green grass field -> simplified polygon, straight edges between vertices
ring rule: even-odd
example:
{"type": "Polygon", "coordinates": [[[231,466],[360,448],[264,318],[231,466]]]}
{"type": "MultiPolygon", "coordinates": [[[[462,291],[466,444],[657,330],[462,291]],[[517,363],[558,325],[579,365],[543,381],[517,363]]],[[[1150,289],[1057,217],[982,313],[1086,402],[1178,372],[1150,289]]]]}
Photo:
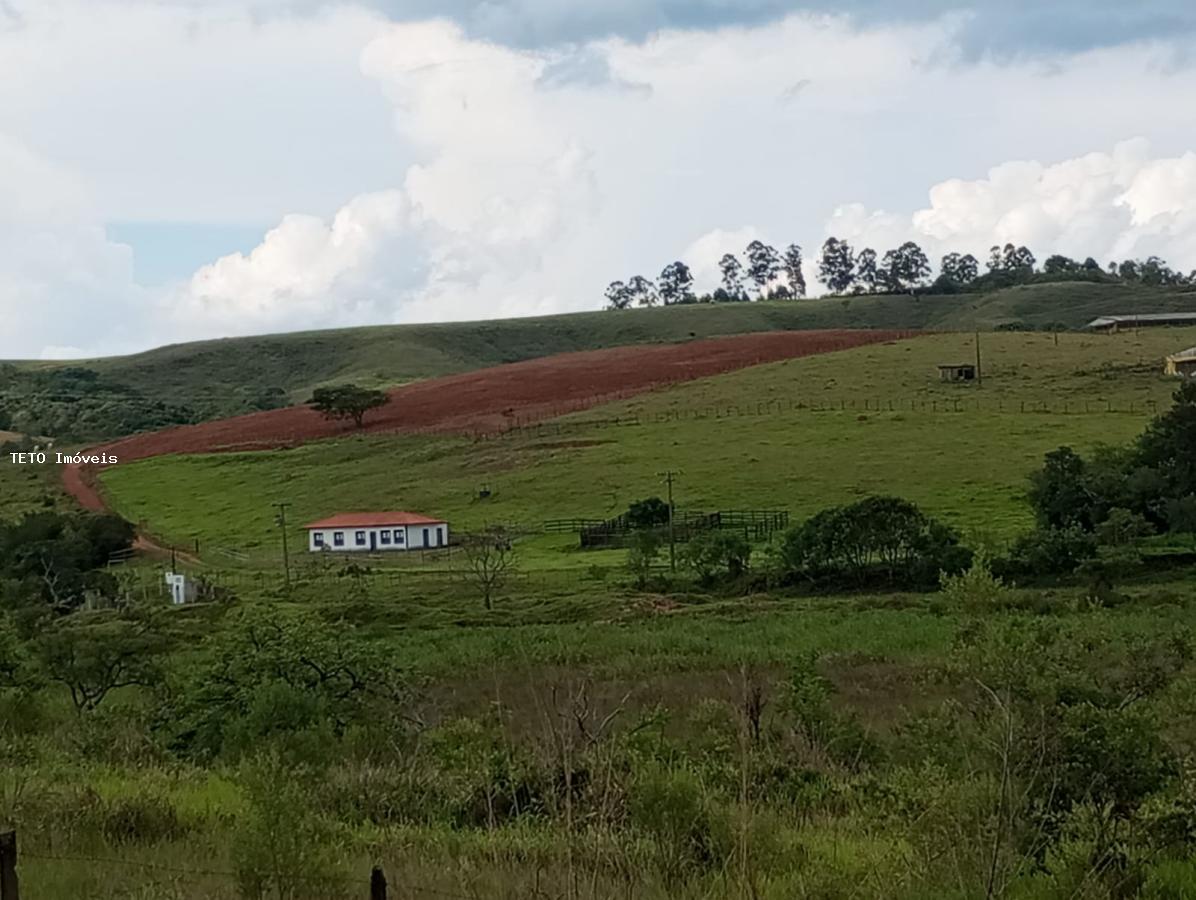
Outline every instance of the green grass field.
{"type": "Polygon", "coordinates": [[[62,490],[58,479],[59,469],[50,463],[44,466],[32,465],[25,466],[12,463],[9,457],[0,458],[0,520],[19,518],[24,513],[41,509],[64,507],[69,506],[69,499],[62,490]]]}
{"type": "MultiPolygon", "coordinates": [[[[410,688],[401,723],[382,718],[335,735],[271,683],[236,724],[254,755],[184,756],[171,741],[193,729],[167,691],[120,688],[98,713],[76,714],[62,686],[51,682],[31,698],[0,694],[1,740],[15,762],[0,769],[0,815],[22,821],[22,882],[37,896],[246,898],[245,873],[308,873],[312,859],[345,883],[325,891],[302,882],[293,897],[362,897],[370,864],[382,862],[399,896],[726,898],[984,896],[986,865],[968,869],[972,847],[990,848],[998,756],[973,684],[966,641],[1006,628],[1061,637],[1094,672],[1110,646],[1149,647],[1150,676],[1158,648],[1187,648],[1196,623],[1191,565],[1140,563],[1109,606],[1093,606],[1079,581],[1010,589],[996,608],[951,603],[943,592],[806,596],[783,587],[744,595],[674,579],[663,594],[629,587],[622,551],[580,552],[572,535],[533,535],[520,542],[523,571],[486,610],[473,587],[413,555],[387,562],[423,571],[359,576],[327,557],[298,554],[291,592],[283,591],[273,502],[289,500],[292,524],[346,509],[411,508],[445,515],[458,530],[498,521],[535,525],[552,516],[606,516],[661,490],[660,471],[679,470],[677,501],[688,508],[781,507],[798,516],[873,491],[902,494],[977,537],[1004,540],[1030,523],[1023,487],[1045,452],[1065,442],[1081,449],[1131,440],[1176,387],[1159,373],[1164,353],[1196,342],[1196,329],[1103,336],[1000,333],[983,335],[984,386],[941,384],[935,366],[974,359],[974,337],[948,333],[747,369],[604,406],[487,442],[448,437],[365,436],[274,452],[162,458],[108,468],[102,481],[118,511],[180,546],[199,538],[204,574],[227,577],[236,597],[161,611],[179,642],[171,651],[164,685],[211,684],[191,669],[244,651],[245,613],[302,614],[305,634],[335,636],[381,652],[410,688]],[[491,822],[484,815],[509,784],[559,784],[560,772],[594,773],[596,789],[526,816],[491,822]],[[809,658],[826,684],[828,720],[878,749],[873,762],[838,750],[839,732],[807,739],[793,681],[809,658]],[[677,821],[681,847],[698,824],[720,839],[707,869],[685,856],[686,882],[667,880],[677,821]],[[749,739],[750,686],[760,689],[762,737],[749,739]],[[964,868],[938,863],[944,844],[959,849],[964,868]],[[248,553],[242,562],[217,552],[223,546],[248,553]]],[[[1150,708],[1178,753],[1194,746],[1191,663],[1150,708]]],[[[1022,875],[1024,897],[1131,896],[1091,891],[1085,877],[1066,882],[1062,868],[1022,875]]],[[[53,489],[51,467],[21,479],[0,468],[4,502],[34,504],[53,489]]],[[[133,598],[161,591],[161,565],[145,561],[113,572],[133,598]]],[[[1094,772],[1107,768],[1110,727],[1083,746],[1094,772]]],[[[1133,759],[1163,752],[1131,733],[1114,746],[1133,759]]],[[[1141,896],[1186,896],[1196,872],[1177,868],[1171,889],[1141,896]]],[[[1009,672],[1037,671],[1015,644],[1009,672]]],[[[1133,725],[1137,710],[1108,712],[1133,725]]],[[[1169,856],[1148,877],[1178,866],[1169,856]]]]}
{"type": "MultiPolygon", "coordinates": [[[[1196,342],[1196,329],[1104,336],[1003,333],[983,336],[984,386],[941,384],[935,364],[975,358],[971,335],[948,334],[761,366],[675,387],[564,418],[560,436],[550,427],[480,443],[467,438],[370,436],[315,443],[289,451],[160,458],[107,469],[102,481],[116,510],[168,541],[273,555],[279,542],[272,503],[286,499],[294,525],[339,511],[400,508],[445,516],[458,530],[501,521],[536,528],[546,519],[614,516],[637,499],[662,493],[661,471],[678,469],[677,505],[689,509],[781,508],[797,517],[871,493],[899,493],[981,539],[1006,540],[1031,522],[1023,496],[1026,479],[1046,452],[1064,443],[1083,449],[1126,442],[1139,432],[1156,407],[1163,408],[1176,384],[1160,374],[1163,354],[1196,342]],[[636,416],[643,425],[604,427],[600,421],[636,416]],[[772,400],[771,413],[726,416],[730,406],[751,414],[772,400]],[[777,411],[777,403],[792,400],[808,408],[777,411]],[[477,499],[483,485],[492,491],[488,500],[477,499]]],[[[579,567],[612,563],[612,554],[577,551],[568,535],[540,537],[526,543],[531,568],[579,567]]]]}
{"type": "MultiPolygon", "coordinates": [[[[903,296],[865,296],[841,299],[689,306],[464,323],[383,326],[226,339],[174,345],[139,354],[78,363],[162,401],[217,408],[224,397],[240,412],[246,392],[280,387],[297,403],[306,399],[314,385],[347,380],[382,386],[569,351],[762,331],[825,328],[989,329],[1012,323],[1038,328],[1054,323],[1077,329],[1098,315],[1134,312],[1196,310],[1196,293],[1121,284],[1060,283],[1025,286],[976,295],[930,296],[914,299],[903,296]]],[[[29,363],[41,367],[61,364],[29,363]]]]}

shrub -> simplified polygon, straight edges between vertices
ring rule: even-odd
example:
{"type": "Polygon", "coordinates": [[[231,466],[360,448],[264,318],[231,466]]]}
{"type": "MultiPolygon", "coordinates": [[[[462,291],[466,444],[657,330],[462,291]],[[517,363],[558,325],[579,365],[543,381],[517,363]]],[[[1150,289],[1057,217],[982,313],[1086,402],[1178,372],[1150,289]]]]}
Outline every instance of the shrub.
{"type": "Polygon", "coordinates": [[[233,859],[243,897],[256,899],[268,897],[289,900],[302,896],[327,896],[335,882],[342,880],[343,873],[334,853],[334,831],[312,811],[310,800],[312,789],[306,770],[286,767],[276,755],[264,754],[241,768],[239,780],[246,793],[249,808],[239,818],[233,830],[233,859]]]}
{"type": "Polygon", "coordinates": [[[667,524],[669,519],[669,505],[659,497],[653,497],[634,502],[630,506],[626,515],[628,525],[633,529],[651,529],[667,524]]]}
{"type": "Polygon", "coordinates": [[[1007,577],[1063,575],[1074,573],[1081,563],[1095,555],[1096,549],[1095,536],[1076,525],[1064,528],[1039,528],[1024,535],[1013,544],[1005,558],[993,561],[993,569],[996,574],[1007,577]]]}
{"type": "Polygon", "coordinates": [[[1077,526],[1090,531],[1101,517],[1094,504],[1094,498],[1087,485],[1088,469],[1085,460],[1071,448],[1063,446],[1045,455],[1043,469],[1032,475],[1028,498],[1035,511],[1041,526],[1048,529],[1065,529],[1077,526]]]}
{"type": "Polygon", "coordinates": [[[683,561],[703,583],[707,584],[724,575],[734,579],[746,574],[752,551],[751,545],[743,534],[732,531],[709,530],[697,533],[689,542],[683,551],[683,561]]]}
{"type": "Polygon", "coordinates": [[[149,843],[174,840],[182,836],[185,830],[173,805],[163,797],[148,793],[143,792],[106,801],[100,805],[100,830],[106,840],[112,843],[149,843]]]}
{"type": "Polygon", "coordinates": [[[987,552],[977,551],[968,570],[955,575],[944,572],[940,574],[940,587],[947,601],[958,608],[990,608],[998,606],[1008,595],[1008,590],[1001,578],[993,574],[987,552]]]}
{"type": "Polygon", "coordinates": [[[207,758],[225,752],[237,756],[264,740],[294,761],[316,762],[325,757],[320,748],[352,726],[398,727],[409,696],[409,680],[390,655],[342,621],[330,628],[312,613],[270,608],[240,610],[227,625],[206,640],[196,664],[184,670],[166,700],[163,714],[176,730],[179,748],[207,758]]]}
{"type": "Polygon", "coordinates": [[[629,815],[631,823],[651,839],[666,882],[676,883],[695,867],[708,868],[718,861],[712,811],[702,782],[692,770],[678,767],[673,769],[653,768],[643,772],[636,779],[629,798],[629,815]]]}
{"type": "Polygon", "coordinates": [[[958,536],[952,529],[928,517],[913,504],[899,498],[874,496],[850,505],[827,509],[786,533],[782,539],[779,555],[783,570],[790,576],[800,574],[813,579],[860,585],[878,577],[888,584],[912,587],[934,584],[942,571],[953,575],[970,564],[971,552],[959,544],[958,536]]]}
{"type": "Polygon", "coordinates": [[[879,747],[857,720],[850,715],[836,711],[830,706],[831,684],[817,672],[815,659],[811,657],[802,661],[794,667],[785,695],[785,707],[792,720],[794,731],[810,749],[832,761],[853,770],[874,761],[878,755],[879,747]]]}
{"type": "Polygon", "coordinates": [[[1175,759],[1160,735],[1157,721],[1147,712],[1135,707],[1102,708],[1091,703],[1080,703],[1065,709],[1059,723],[1058,743],[1053,762],[1056,772],[1052,800],[1060,807],[1088,801],[1111,805],[1113,814],[1127,815],[1177,771],[1175,759]]]}
{"type": "Polygon", "coordinates": [[[1154,530],[1143,516],[1123,508],[1113,508],[1108,513],[1106,518],[1096,528],[1097,541],[1102,545],[1112,547],[1124,547],[1133,545],[1143,538],[1153,534],[1154,530]]]}
{"type": "Polygon", "coordinates": [[[630,572],[635,576],[636,586],[642,589],[646,587],[651,577],[653,567],[658,559],[662,545],[662,539],[659,533],[653,530],[641,530],[633,532],[631,536],[627,557],[627,566],[630,572]]]}

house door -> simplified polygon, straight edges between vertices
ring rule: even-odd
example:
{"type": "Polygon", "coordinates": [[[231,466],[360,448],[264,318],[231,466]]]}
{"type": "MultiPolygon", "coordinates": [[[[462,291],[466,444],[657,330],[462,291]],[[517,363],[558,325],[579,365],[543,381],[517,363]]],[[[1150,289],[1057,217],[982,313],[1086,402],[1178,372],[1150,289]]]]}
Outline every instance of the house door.
{"type": "Polygon", "coordinates": [[[370,531],[370,548],[371,552],[376,551],[377,547],[377,532],[374,531],[370,531]]]}
{"type": "Polygon", "coordinates": [[[443,533],[442,529],[438,528],[436,530],[436,543],[438,547],[442,547],[444,542],[443,537],[443,533]]]}
{"type": "Polygon", "coordinates": [[[429,529],[425,528],[423,530],[423,545],[425,548],[431,546],[429,529]]]}

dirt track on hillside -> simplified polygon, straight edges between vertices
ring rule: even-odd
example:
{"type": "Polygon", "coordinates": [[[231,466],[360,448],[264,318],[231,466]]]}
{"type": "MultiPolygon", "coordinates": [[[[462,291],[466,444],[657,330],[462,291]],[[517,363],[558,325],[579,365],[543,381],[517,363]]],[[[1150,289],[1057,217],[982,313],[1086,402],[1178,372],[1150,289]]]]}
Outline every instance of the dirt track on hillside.
{"type": "MultiPolygon", "coordinates": [[[[363,432],[427,432],[478,434],[498,432],[671,384],[719,374],[762,363],[829,352],[915,336],[916,331],[823,330],[761,333],[672,344],[631,346],[556,355],[418,382],[389,391],[389,404],[368,414],[363,432]]],[[[285,448],[316,440],[360,432],[350,423],[329,421],[303,405],[127,437],[89,450],[118,456],[122,463],[170,454],[285,448]]],[[[85,508],[101,510],[107,507],[95,486],[95,467],[65,467],[63,477],[65,487],[85,508]]]]}

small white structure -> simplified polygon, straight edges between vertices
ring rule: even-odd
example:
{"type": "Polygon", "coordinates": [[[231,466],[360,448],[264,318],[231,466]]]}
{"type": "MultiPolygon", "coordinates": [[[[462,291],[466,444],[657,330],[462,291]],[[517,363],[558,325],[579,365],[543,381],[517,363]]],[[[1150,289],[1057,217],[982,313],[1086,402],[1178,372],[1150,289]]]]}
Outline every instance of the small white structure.
{"type": "Polygon", "coordinates": [[[171,591],[171,600],[174,605],[181,605],[195,601],[197,594],[197,586],[185,574],[168,572],[165,575],[165,580],[171,591]]]}
{"type": "Polygon", "coordinates": [[[449,543],[448,524],[443,520],[403,511],[344,513],[307,524],[309,552],[358,552],[401,551],[444,547],[449,543]]]}

